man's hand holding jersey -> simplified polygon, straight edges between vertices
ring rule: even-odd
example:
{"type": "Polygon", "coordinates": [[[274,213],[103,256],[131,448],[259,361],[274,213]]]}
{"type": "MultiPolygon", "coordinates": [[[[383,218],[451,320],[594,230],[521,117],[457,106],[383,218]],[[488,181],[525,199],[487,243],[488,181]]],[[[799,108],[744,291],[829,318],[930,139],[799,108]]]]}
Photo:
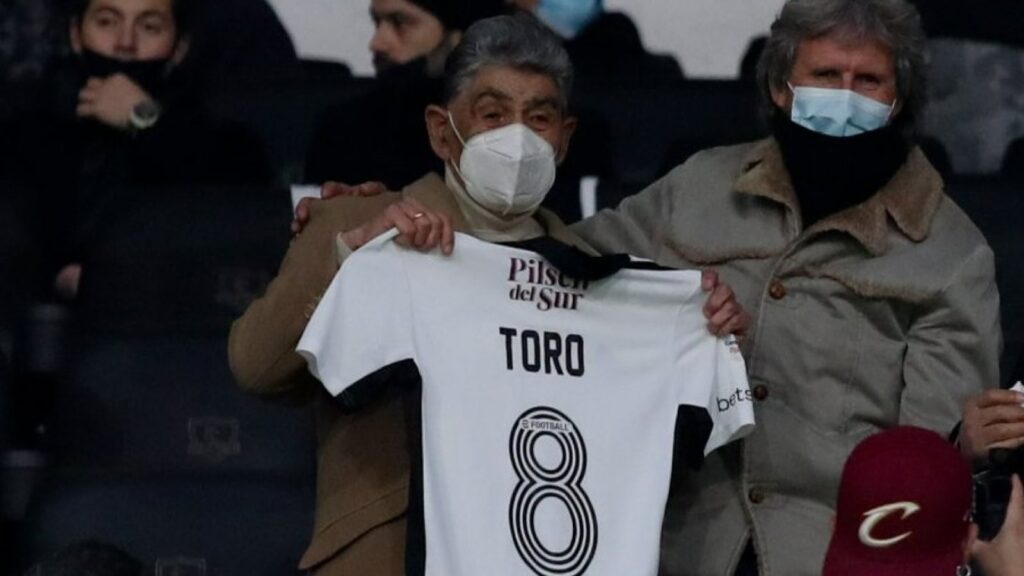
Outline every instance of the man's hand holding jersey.
{"type": "Polygon", "coordinates": [[[407,198],[391,205],[378,216],[362,226],[342,234],[342,239],[349,248],[355,250],[392,228],[396,228],[400,232],[395,240],[400,245],[427,252],[439,247],[445,255],[450,255],[454,245],[454,232],[450,217],[446,214],[428,209],[412,198],[407,198]]]}
{"type": "MultiPolygon", "coordinates": [[[[428,252],[440,247],[443,254],[450,255],[454,248],[454,229],[449,215],[428,209],[414,199],[407,198],[393,204],[373,220],[355,229],[342,233],[341,238],[350,249],[355,250],[392,228],[397,228],[399,233],[395,240],[401,245],[428,252]]],[[[702,275],[702,289],[709,294],[703,310],[709,332],[717,336],[732,334],[740,338],[745,337],[752,323],[751,317],[737,300],[734,292],[728,285],[721,282],[715,270],[703,270],[702,275]]],[[[323,185],[320,196],[324,200],[340,196],[373,196],[386,191],[382,183],[374,182],[353,186],[332,182],[323,185]]],[[[309,204],[318,200],[307,200],[297,207],[292,226],[293,233],[299,233],[309,221],[310,215],[309,204]]]]}

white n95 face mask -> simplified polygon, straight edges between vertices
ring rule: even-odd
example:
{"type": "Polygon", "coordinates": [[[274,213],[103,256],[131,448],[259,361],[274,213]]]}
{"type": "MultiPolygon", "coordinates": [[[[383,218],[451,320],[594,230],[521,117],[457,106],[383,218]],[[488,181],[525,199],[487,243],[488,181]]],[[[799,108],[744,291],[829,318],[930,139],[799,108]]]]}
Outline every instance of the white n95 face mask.
{"type": "Polygon", "coordinates": [[[512,124],[475,135],[467,141],[463,140],[449,112],[449,122],[463,146],[459,166],[453,166],[465,186],[467,194],[477,203],[487,210],[503,216],[524,214],[535,210],[541,203],[553,185],[556,173],[555,154],[551,145],[524,124],[512,124]]]}
{"type": "Polygon", "coordinates": [[[853,136],[886,127],[895,108],[895,100],[890,106],[849,90],[809,87],[794,87],[789,85],[794,95],[791,113],[791,118],[794,123],[822,134],[840,137],[853,136]]]}

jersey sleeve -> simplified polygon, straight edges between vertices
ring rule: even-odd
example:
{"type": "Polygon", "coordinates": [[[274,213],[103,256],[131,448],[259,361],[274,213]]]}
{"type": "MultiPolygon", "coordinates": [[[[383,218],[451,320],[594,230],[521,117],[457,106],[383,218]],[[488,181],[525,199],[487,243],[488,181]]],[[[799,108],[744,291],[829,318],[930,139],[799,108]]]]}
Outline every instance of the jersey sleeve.
{"type": "Polygon", "coordinates": [[[404,360],[414,359],[412,303],[409,283],[398,252],[390,240],[381,239],[355,252],[345,261],[318,305],[297,347],[297,352],[306,359],[310,372],[319,379],[333,396],[337,396],[362,379],[380,369],[404,360]]]}
{"type": "Polygon", "coordinates": [[[752,394],[749,387],[745,364],[734,336],[714,339],[714,372],[712,378],[712,392],[708,400],[708,410],[713,424],[710,436],[705,447],[705,455],[729,443],[744,437],[752,431],[755,423],[752,394]]]}
{"type": "MultiPolygon", "coordinates": [[[[715,338],[706,331],[701,316],[699,324],[684,313],[677,325],[676,341],[681,348],[675,373],[687,375],[679,388],[678,402],[680,406],[693,406],[706,410],[711,426],[705,442],[700,448],[705,456],[724,445],[749,434],[754,424],[752,397],[747,380],[745,364],[733,337],[715,338]]],[[[699,449],[696,445],[686,449],[694,457],[699,449]]]]}

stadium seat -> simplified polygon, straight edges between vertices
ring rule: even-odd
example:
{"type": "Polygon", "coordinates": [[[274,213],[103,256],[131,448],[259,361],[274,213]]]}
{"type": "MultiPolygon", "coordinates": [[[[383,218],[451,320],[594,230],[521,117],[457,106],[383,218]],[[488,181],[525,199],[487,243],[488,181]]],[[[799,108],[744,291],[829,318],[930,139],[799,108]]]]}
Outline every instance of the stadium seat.
{"type": "Polygon", "coordinates": [[[313,485],[285,477],[176,477],[172,475],[127,475],[63,471],[51,474],[37,497],[20,541],[26,563],[50,556],[70,544],[84,540],[98,540],[119,546],[152,567],[146,574],[169,576],[275,576],[298,574],[296,567],[308,540],[313,521],[313,485]]]}
{"type": "Polygon", "coordinates": [[[141,190],[123,200],[105,223],[100,240],[86,251],[73,349],[65,374],[56,382],[47,440],[52,462],[45,483],[32,496],[22,533],[23,560],[39,559],[81,539],[104,540],[121,546],[152,564],[156,574],[175,575],[291,574],[310,535],[314,505],[315,447],[314,419],[311,408],[278,406],[247,395],[235,385],[227,364],[226,339],[229,326],[274,274],[289,240],[290,205],[287,191],[241,188],[141,190]]]}
{"type": "Polygon", "coordinates": [[[260,473],[303,475],[313,472],[315,439],[312,413],[307,409],[278,406],[247,395],[235,385],[227,365],[225,338],[165,337],[106,338],[94,336],[82,344],[68,376],[56,390],[49,442],[58,461],[68,466],[113,468],[131,472],[260,473]]]}
{"type": "Polygon", "coordinates": [[[277,190],[196,188],[141,192],[125,202],[106,224],[103,236],[84,261],[75,351],[66,376],[55,391],[50,441],[63,464],[122,468],[129,471],[207,471],[220,469],[301,473],[312,469],[314,440],[309,410],[288,410],[247,396],[236,387],[227,364],[226,339],[231,322],[238,317],[274,274],[287,244],[290,209],[287,192],[277,190]]]}
{"type": "Polygon", "coordinates": [[[284,189],[199,187],[140,190],[122,199],[103,226],[103,235],[86,251],[79,300],[80,314],[89,332],[133,334],[226,334],[231,322],[238,317],[275,274],[288,243],[291,215],[290,194],[284,189]]]}

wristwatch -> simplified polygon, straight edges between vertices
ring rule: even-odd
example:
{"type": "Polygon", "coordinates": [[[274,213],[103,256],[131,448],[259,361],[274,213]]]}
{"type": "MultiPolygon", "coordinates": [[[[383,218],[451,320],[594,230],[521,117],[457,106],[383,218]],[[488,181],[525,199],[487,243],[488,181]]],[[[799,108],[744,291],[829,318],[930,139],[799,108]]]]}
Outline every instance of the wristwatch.
{"type": "Polygon", "coordinates": [[[129,124],[132,129],[136,131],[141,131],[150,128],[156,124],[162,112],[160,105],[156,102],[152,100],[146,100],[135,105],[132,109],[129,115],[129,124]]]}

